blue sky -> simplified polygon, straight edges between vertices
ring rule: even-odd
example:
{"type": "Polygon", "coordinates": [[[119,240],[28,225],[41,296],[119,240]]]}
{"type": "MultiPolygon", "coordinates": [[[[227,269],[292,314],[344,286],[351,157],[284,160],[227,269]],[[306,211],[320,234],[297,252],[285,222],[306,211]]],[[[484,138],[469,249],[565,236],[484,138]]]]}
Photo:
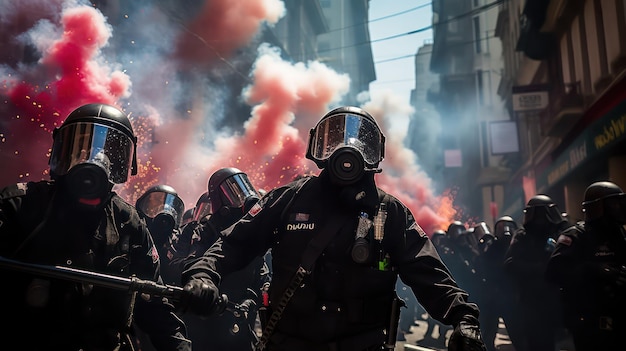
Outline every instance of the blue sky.
{"type": "Polygon", "coordinates": [[[376,70],[377,80],[370,84],[370,93],[383,90],[390,90],[399,96],[404,101],[409,102],[411,91],[414,87],[414,56],[418,49],[428,40],[432,40],[432,30],[430,29],[413,34],[402,35],[419,29],[431,26],[432,22],[432,7],[429,0],[371,0],[369,17],[370,23],[370,35],[376,70]],[[381,40],[385,38],[399,36],[393,39],[381,40]]]}

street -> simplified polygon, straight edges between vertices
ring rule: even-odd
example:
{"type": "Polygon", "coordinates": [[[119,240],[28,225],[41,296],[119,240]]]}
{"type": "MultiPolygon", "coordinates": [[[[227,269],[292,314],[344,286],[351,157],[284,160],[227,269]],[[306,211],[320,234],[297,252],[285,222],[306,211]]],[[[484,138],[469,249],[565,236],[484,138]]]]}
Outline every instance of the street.
{"type": "MultiPolygon", "coordinates": [[[[423,342],[428,326],[426,319],[426,315],[422,315],[416,321],[413,327],[411,327],[411,334],[405,334],[406,341],[398,341],[396,344],[395,351],[422,351],[443,350],[447,350],[447,348],[436,348],[430,347],[423,342]]],[[[495,343],[496,349],[499,351],[515,351],[515,350],[508,336],[504,322],[500,318],[499,329],[495,343]]],[[[558,343],[558,350],[563,351],[573,351],[574,348],[569,338],[562,338],[558,343]]],[[[434,326],[432,337],[436,339],[439,335],[439,326],[434,326]]],[[[446,346],[447,344],[447,338],[451,335],[451,330],[446,333],[446,346]]]]}

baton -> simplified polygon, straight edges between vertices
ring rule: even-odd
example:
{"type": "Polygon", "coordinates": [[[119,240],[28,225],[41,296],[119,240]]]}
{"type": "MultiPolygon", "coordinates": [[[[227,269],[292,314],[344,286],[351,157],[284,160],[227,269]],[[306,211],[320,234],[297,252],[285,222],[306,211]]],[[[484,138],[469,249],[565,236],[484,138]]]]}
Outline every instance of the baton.
{"type": "Polygon", "coordinates": [[[177,301],[181,300],[183,289],[177,286],[163,285],[149,280],[145,280],[134,277],[128,278],[62,266],[55,266],[27,263],[10,259],[0,256],[0,268],[41,276],[66,280],[78,283],[87,283],[116,290],[145,293],[165,297],[177,301]]]}

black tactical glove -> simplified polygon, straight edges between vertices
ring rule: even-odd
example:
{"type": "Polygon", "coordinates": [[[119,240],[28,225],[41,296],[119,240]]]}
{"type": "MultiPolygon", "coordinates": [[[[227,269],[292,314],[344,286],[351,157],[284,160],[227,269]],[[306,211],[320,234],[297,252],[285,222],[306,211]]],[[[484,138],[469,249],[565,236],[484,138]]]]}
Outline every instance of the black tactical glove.
{"type": "Polygon", "coordinates": [[[208,316],[217,311],[219,299],[219,290],[211,280],[207,278],[193,278],[183,286],[183,292],[180,304],[180,310],[183,314],[189,312],[201,316],[208,316]]]}
{"type": "Polygon", "coordinates": [[[464,315],[461,319],[455,326],[449,340],[448,349],[450,351],[486,351],[486,347],[482,339],[478,320],[475,316],[469,315],[464,315]]]}

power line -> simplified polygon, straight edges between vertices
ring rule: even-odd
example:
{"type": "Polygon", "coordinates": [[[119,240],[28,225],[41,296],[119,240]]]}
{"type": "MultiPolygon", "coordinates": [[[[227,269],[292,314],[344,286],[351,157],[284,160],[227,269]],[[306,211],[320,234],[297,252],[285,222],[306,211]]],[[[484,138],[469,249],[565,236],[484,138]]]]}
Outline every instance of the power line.
{"type": "MultiPolygon", "coordinates": [[[[323,50],[319,50],[318,53],[325,52],[342,49],[384,41],[394,39],[400,37],[416,34],[433,28],[433,25],[430,25],[411,31],[404,33],[393,35],[388,37],[384,37],[379,39],[366,41],[354,44],[334,48],[330,48],[323,50]]],[[[497,0],[493,2],[479,7],[467,12],[450,18],[446,20],[440,21],[434,24],[436,26],[449,23],[466,17],[475,15],[481,12],[488,10],[501,4],[506,0],[497,0]]]]}
{"type": "MultiPolygon", "coordinates": [[[[378,61],[374,62],[376,64],[384,63],[398,60],[412,57],[424,55],[431,54],[431,52],[427,52],[425,53],[409,54],[395,57],[378,61]]],[[[481,38],[478,40],[473,40],[456,43],[452,44],[449,44],[445,47],[449,48],[450,47],[455,47],[457,46],[473,44],[477,42],[494,38],[497,38],[497,36],[493,35],[492,36],[488,36],[481,38]]]]}
{"type": "Polygon", "coordinates": [[[360,26],[390,18],[394,17],[414,11],[432,5],[432,1],[428,3],[424,4],[405,10],[385,16],[370,20],[362,22],[357,23],[336,29],[332,29],[322,34],[326,34],[336,32],[355,27],[360,26]]]}
{"type": "Polygon", "coordinates": [[[431,2],[409,9],[396,13],[378,18],[370,20],[366,22],[363,22],[362,24],[375,22],[389,18],[393,17],[410,12],[432,5],[432,2],[431,2]]]}

